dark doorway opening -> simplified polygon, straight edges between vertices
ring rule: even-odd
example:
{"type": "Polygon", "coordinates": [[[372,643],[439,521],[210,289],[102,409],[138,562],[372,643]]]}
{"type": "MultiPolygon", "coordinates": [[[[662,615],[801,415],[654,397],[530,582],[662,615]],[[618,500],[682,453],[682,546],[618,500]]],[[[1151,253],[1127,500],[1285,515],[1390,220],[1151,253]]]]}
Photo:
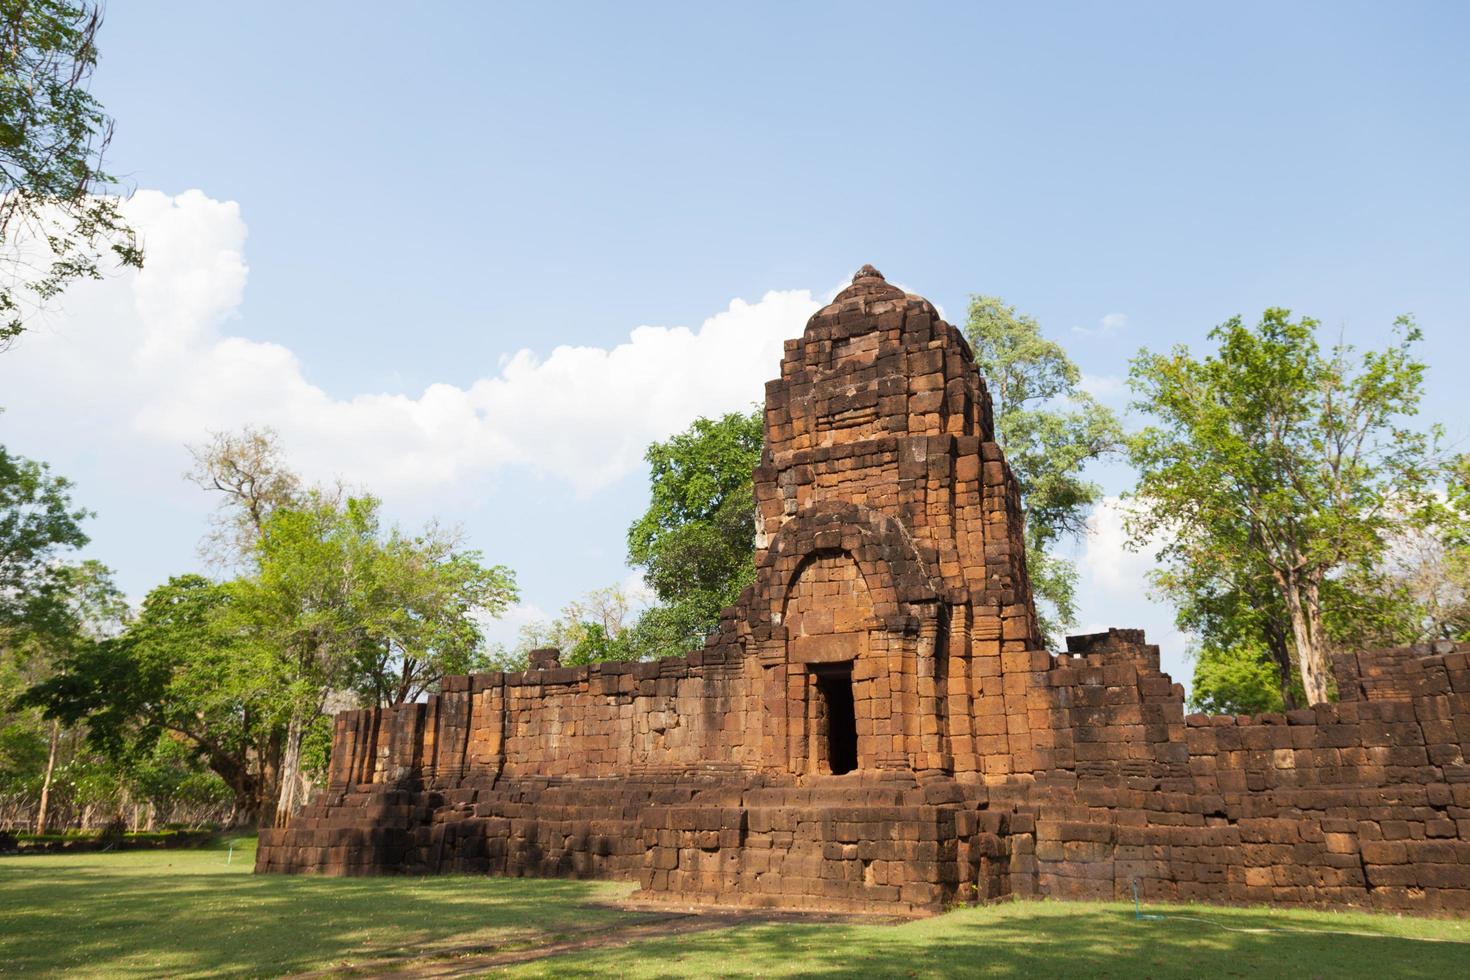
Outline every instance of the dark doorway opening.
{"type": "Polygon", "coordinates": [[[817,685],[824,702],[826,721],[826,741],[828,768],[833,775],[845,774],[857,769],[857,735],[852,684],[852,668],[850,663],[825,667],[817,673],[817,685]]]}

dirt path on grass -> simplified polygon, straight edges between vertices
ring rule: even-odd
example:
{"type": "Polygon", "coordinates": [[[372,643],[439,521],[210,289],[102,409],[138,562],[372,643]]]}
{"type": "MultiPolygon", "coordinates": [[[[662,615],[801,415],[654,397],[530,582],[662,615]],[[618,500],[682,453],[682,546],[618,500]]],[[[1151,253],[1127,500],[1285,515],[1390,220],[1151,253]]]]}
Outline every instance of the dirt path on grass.
{"type": "Polygon", "coordinates": [[[756,910],[720,909],[649,913],[623,923],[552,935],[543,942],[532,940],[509,941],[501,944],[467,944],[405,949],[401,955],[365,959],[347,966],[298,975],[298,980],[356,975],[395,978],[399,980],[423,980],[474,976],[498,968],[570,954],[624,946],[630,943],[728,928],[772,923],[891,922],[904,921],[896,918],[756,910]]]}

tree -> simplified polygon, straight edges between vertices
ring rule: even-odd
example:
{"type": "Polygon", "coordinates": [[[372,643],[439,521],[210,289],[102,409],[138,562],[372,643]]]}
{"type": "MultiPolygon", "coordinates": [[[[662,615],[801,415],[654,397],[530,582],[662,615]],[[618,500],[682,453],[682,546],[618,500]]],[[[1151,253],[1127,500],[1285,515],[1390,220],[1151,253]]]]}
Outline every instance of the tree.
{"type": "MultiPolygon", "coordinates": [[[[1239,714],[1296,708],[1307,701],[1293,644],[1290,617],[1269,570],[1260,563],[1242,562],[1234,566],[1205,563],[1180,564],[1153,574],[1154,588],[1176,605],[1176,623],[1197,639],[1195,677],[1191,687],[1191,700],[1214,711],[1239,714]],[[1254,658],[1269,667],[1277,692],[1268,709],[1260,696],[1218,692],[1210,687],[1214,680],[1228,675],[1229,665],[1254,658]]],[[[1432,530],[1413,526],[1390,539],[1380,560],[1346,567],[1322,582],[1323,632],[1332,647],[1360,649],[1412,643],[1447,637],[1436,631],[1432,600],[1418,591],[1433,579],[1433,568],[1417,548],[1430,555],[1444,552],[1432,530]],[[1410,569],[1409,560],[1425,562],[1410,569]]]]}
{"type": "MultiPolygon", "coordinates": [[[[94,560],[74,565],[57,566],[49,570],[45,585],[30,598],[25,619],[9,632],[7,643],[20,675],[32,684],[54,681],[64,675],[67,663],[93,649],[101,641],[116,634],[128,617],[128,606],[112,580],[110,570],[94,560]]],[[[36,814],[36,834],[47,832],[52,787],[61,746],[62,720],[55,712],[44,712],[49,725],[47,759],[40,786],[36,814]]],[[[13,706],[23,710],[34,706],[22,697],[13,706]]]]}
{"type": "Polygon", "coordinates": [[[96,37],[102,21],[99,5],[65,0],[5,0],[0,7],[0,80],[0,296],[0,351],[24,330],[28,307],[49,301],[76,279],[101,277],[100,260],[108,251],[121,266],[142,267],[143,254],[121,212],[119,199],[106,193],[114,182],[102,168],[114,124],[87,89],[97,60],[96,37]]]}
{"type": "Polygon", "coordinates": [[[297,808],[303,749],[314,726],[323,720],[334,692],[356,691],[364,704],[390,704],[418,697],[435,686],[446,672],[466,670],[475,663],[484,642],[476,618],[499,613],[517,597],[512,573],[502,566],[482,567],[478,552],[460,550],[454,537],[434,528],[412,539],[393,529],[384,536],[375,497],[348,497],[345,502],[313,490],[299,506],[277,508],[264,521],[253,574],[231,584],[225,624],[254,649],[261,689],[270,692],[285,731],[280,767],[276,820],[282,822],[297,808]]]}
{"type": "Polygon", "coordinates": [[[1055,552],[1059,545],[1084,535],[1090,510],[1103,496],[1100,486],[1083,478],[1086,465],[1122,448],[1122,429],[1114,413],[1078,387],[1082,374],[1060,345],[1043,337],[1038,322],[995,297],[972,295],[965,332],[992,397],[996,441],[1002,446],[1020,488],[1025,522],[1027,568],[1035,597],[1051,608],[1041,610],[1042,631],[1055,643],[1058,633],[1075,622],[1075,566],[1055,552]]]}
{"type": "Polygon", "coordinates": [[[46,758],[37,786],[36,824],[40,833],[46,828],[62,733],[59,722],[44,723],[36,711],[12,702],[25,688],[49,676],[67,649],[86,640],[85,627],[103,612],[98,592],[110,583],[105,569],[93,562],[75,566],[62,563],[63,553],[88,543],[80,524],[89,513],[72,505],[69,480],[52,475],[45,464],[12,455],[0,445],[0,652],[4,658],[0,673],[7,686],[0,692],[5,754],[21,765],[28,753],[46,758]]]}
{"type": "Polygon", "coordinates": [[[1162,581],[1223,594],[1246,582],[1251,590],[1269,582],[1270,601],[1282,607],[1306,701],[1317,704],[1330,698],[1328,593],[1335,576],[1370,564],[1382,551],[1386,537],[1420,520],[1435,473],[1430,436],[1401,424],[1417,410],[1425,366],[1411,354],[1420,332],[1407,317],[1396,322],[1397,341],[1354,364],[1352,347],[1340,342],[1325,354],[1316,341],[1317,322],[1306,318],[1293,322],[1287,310],[1269,309],[1254,329],[1235,318],[1210,332],[1218,351],[1198,361],[1181,345],[1165,356],[1143,352],[1133,362],[1130,378],[1139,409],[1156,419],[1129,442],[1129,454],[1140,475],[1126,520],[1134,540],[1167,539],[1159,557],[1169,566],[1162,581]]]}
{"type": "Polygon", "coordinates": [[[66,585],[57,579],[60,553],[84,546],[88,540],[80,525],[90,514],[71,503],[72,484],[64,478],[52,475],[46,464],[12,455],[0,445],[0,642],[4,641],[4,631],[21,627],[25,619],[36,612],[35,604],[46,590],[66,585]]]}
{"type": "Polygon", "coordinates": [[[578,666],[596,662],[637,660],[652,652],[640,642],[643,638],[628,623],[633,601],[619,585],[592,591],[582,598],[568,602],[557,618],[549,622],[531,622],[521,628],[519,641],[513,651],[500,651],[494,662],[500,669],[521,670],[526,668],[529,652],[535,649],[555,648],[562,652],[561,663],[567,666],[578,666]]]}
{"type": "Polygon", "coordinates": [[[246,426],[237,432],[215,432],[208,442],[189,447],[195,465],[185,476],[203,489],[223,495],[200,552],[224,567],[248,564],[264,532],[265,521],[278,509],[300,505],[307,494],[299,477],[288,467],[275,429],[246,426]]]}
{"type": "Polygon", "coordinates": [[[1423,521],[1412,522],[1390,538],[1381,558],[1362,578],[1373,587],[1372,596],[1399,613],[1398,633],[1407,635],[1406,642],[1470,639],[1470,454],[1454,460],[1448,468],[1449,479],[1443,499],[1432,499],[1423,521]]]}
{"type": "Polygon", "coordinates": [[[718,626],[720,611],[737,600],[741,591],[754,580],[755,513],[752,471],[758,465],[763,441],[762,411],[730,413],[716,420],[698,418],[683,432],[650,446],[645,457],[650,467],[650,506],[628,531],[629,564],[640,568],[661,605],[647,611],[636,626],[644,644],[668,655],[696,647],[718,626]]]}
{"type": "Polygon", "coordinates": [[[276,509],[265,521],[256,554],[256,573],[233,583],[231,609],[239,634],[260,647],[264,688],[275,693],[286,724],[275,821],[281,825],[296,810],[301,768],[301,744],[311,724],[323,716],[330,692],[355,688],[353,666],[359,663],[371,641],[365,626],[364,598],[372,571],[374,539],[378,531],[377,502],[369,498],[350,498],[341,506],[313,494],[304,507],[276,509]]]}
{"type": "Polygon", "coordinates": [[[1195,676],[1191,686],[1191,698],[1197,707],[1215,712],[1243,714],[1295,708],[1301,702],[1300,685],[1290,642],[1290,628],[1283,604],[1263,566],[1242,563],[1229,569],[1206,564],[1186,564],[1154,572],[1151,581],[1157,591],[1175,603],[1177,626],[1197,639],[1195,676]],[[1272,693],[1243,692],[1242,677],[1253,684],[1265,678],[1272,693]],[[1258,668],[1242,674],[1242,666],[1253,662],[1258,668]]]}
{"type": "Polygon", "coordinates": [[[357,670],[357,685],[362,701],[384,705],[414,701],[439,684],[446,673],[463,674],[475,668],[484,644],[479,617],[500,615],[518,596],[513,573],[506,566],[482,566],[480,552],[462,549],[457,536],[432,525],[423,533],[410,538],[395,528],[374,552],[363,604],[365,634],[370,637],[357,670]]]}
{"type": "Polygon", "coordinates": [[[1279,687],[1277,670],[1269,655],[1251,640],[1237,645],[1226,647],[1207,647],[1196,650],[1196,666],[1190,691],[1190,703],[1195,710],[1211,714],[1254,714],[1284,710],[1287,706],[1279,687]]]}
{"type": "Polygon", "coordinates": [[[167,820],[201,823],[210,816],[224,811],[232,801],[232,793],[218,775],[199,765],[194,752],[186,740],[166,734],[158,739],[148,751],[137,754],[122,772],[127,791],[147,804],[149,817],[146,829],[153,830],[156,816],[167,813],[167,820]]]}
{"type": "Polygon", "coordinates": [[[267,673],[257,650],[229,630],[222,615],[232,598],[231,588],[194,574],[172,578],[149,593],[138,616],[121,635],[77,648],[63,659],[55,676],[33,687],[25,698],[70,727],[85,727],[88,741],[122,770],[146,771],[157,754],[163,738],[187,748],[191,769],[206,767],[218,775],[233,796],[235,817],[240,823],[253,822],[273,795],[281,751],[283,725],[278,701],[262,679],[267,673]]]}

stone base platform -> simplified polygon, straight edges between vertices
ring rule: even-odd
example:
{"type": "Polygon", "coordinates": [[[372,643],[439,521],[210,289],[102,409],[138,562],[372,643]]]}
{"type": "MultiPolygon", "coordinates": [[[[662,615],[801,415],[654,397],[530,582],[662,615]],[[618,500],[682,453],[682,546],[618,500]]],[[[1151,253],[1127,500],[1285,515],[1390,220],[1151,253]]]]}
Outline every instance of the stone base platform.
{"type": "Polygon", "coordinates": [[[364,787],[322,796],[283,829],[263,830],[256,871],[347,875],[460,873],[635,880],[642,884],[634,899],[738,906],[856,912],[933,912],[959,901],[995,899],[1010,893],[1010,851],[1007,839],[1012,815],[983,809],[984,804],[951,777],[880,771],[781,785],[760,774],[686,774],[608,779],[499,779],[441,789],[364,787]]]}
{"type": "Polygon", "coordinates": [[[1009,893],[1008,815],[980,809],[982,804],[949,776],[917,777],[911,772],[879,773],[818,778],[802,785],[746,788],[727,794],[707,793],[685,805],[654,807],[643,816],[642,831],[649,858],[640,875],[642,889],[633,897],[714,904],[862,912],[937,911],[957,902],[999,898],[1009,893]]]}

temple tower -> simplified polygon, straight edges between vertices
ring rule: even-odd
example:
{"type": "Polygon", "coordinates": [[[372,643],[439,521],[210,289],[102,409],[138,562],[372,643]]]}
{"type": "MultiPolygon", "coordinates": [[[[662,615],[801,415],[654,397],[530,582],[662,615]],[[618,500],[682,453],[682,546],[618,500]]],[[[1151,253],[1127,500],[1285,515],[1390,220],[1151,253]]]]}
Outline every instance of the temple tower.
{"type": "Polygon", "coordinates": [[[963,335],[940,317],[931,303],[889,284],[875,268],[864,265],[847,288],[810,319],[801,338],[786,342],[780,377],[767,385],[764,454],[754,479],[757,508],[757,578],[746,614],[748,651],[760,657],[765,718],[761,754],[765,766],[805,774],[839,773],[854,769],[905,768],[1002,775],[1009,772],[1003,655],[1017,654],[1016,666],[1041,645],[1026,572],[1017,486],[994,440],[990,400],[963,335]],[[995,713],[992,731],[977,731],[972,714],[982,702],[995,713]]]}

